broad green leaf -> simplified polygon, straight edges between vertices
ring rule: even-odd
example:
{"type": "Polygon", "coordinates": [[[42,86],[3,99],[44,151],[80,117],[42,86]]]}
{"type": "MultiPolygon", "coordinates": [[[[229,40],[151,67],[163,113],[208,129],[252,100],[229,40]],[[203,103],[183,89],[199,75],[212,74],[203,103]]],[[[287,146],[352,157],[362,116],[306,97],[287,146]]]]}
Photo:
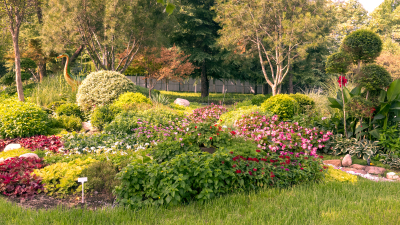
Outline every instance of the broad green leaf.
{"type": "Polygon", "coordinates": [[[346,104],[348,101],[350,101],[351,97],[349,90],[345,87],[343,89],[344,99],[346,104]]]}
{"type": "Polygon", "coordinates": [[[335,98],[328,97],[328,101],[329,100],[331,104],[330,107],[335,108],[341,109],[343,108],[342,105],[338,99],[333,99],[335,98]]]}
{"type": "Polygon", "coordinates": [[[175,8],[175,5],[170,3],[168,3],[166,8],[166,12],[169,14],[171,14],[175,8]]]}
{"type": "Polygon", "coordinates": [[[391,83],[389,88],[387,92],[388,101],[392,101],[395,100],[400,93],[400,79],[396,80],[391,83]]]}
{"type": "Polygon", "coordinates": [[[378,139],[379,139],[380,135],[380,131],[377,129],[375,129],[369,132],[373,137],[374,137],[378,139]]]}
{"type": "Polygon", "coordinates": [[[354,88],[350,93],[352,97],[357,96],[361,94],[361,86],[358,86],[354,88]]]}
{"type": "Polygon", "coordinates": [[[380,103],[383,103],[385,101],[386,95],[387,94],[385,90],[381,90],[380,95],[378,99],[380,103]]]}
{"type": "Polygon", "coordinates": [[[381,114],[378,114],[374,116],[374,120],[379,120],[385,118],[385,116],[381,114]]]}

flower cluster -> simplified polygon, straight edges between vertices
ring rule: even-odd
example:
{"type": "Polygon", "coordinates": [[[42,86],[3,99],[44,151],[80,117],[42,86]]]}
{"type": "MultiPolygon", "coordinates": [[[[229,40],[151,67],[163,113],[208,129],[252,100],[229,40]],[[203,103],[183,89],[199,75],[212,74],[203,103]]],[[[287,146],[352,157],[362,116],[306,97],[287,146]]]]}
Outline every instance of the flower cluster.
{"type": "Polygon", "coordinates": [[[348,80],[344,77],[346,76],[339,76],[338,83],[339,83],[339,87],[346,86],[348,80]]]}
{"type": "Polygon", "coordinates": [[[39,169],[43,167],[40,159],[26,158],[20,158],[16,157],[14,158],[10,158],[0,163],[0,193],[9,196],[15,196],[30,197],[37,193],[39,189],[43,191],[43,186],[41,182],[41,178],[31,174],[34,169],[39,169]]]}
{"type": "Polygon", "coordinates": [[[207,122],[217,122],[222,114],[228,111],[229,110],[220,105],[216,105],[212,104],[210,105],[205,107],[199,108],[194,110],[192,114],[189,115],[189,119],[194,123],[207,122]]]}
{"type": "Polygon", "coordinates": [[[329,139],[333,134],[330,132],[325,132],[315,127],[313,128],[307,128],[299,126],[297,122],[293,123],[287,122],[279,122],[277,115],[270,118],[254,113],[249,115],[243,116],[241,120],[236,121],[235,125],[237,129],[233,135],[246,138],[255,141],[258,145],[259,148],[266,150],[268,149],[273,152],[282,151],[295,151],[296,149],[307,152],[314,155],[316,154],[317,149],[322,149],[329,140],[329,139]]]}
{"type": "Polygon", "coordinates": [[[28,148],[26,149],[31,149],[32,151],[39,150],[48,150],[53,152],[57,152],[62,146],[63,148],[63,144],[58,136],[50,136],[38,135],[40,136],[35,136],[27,138],[19,138],[0,140],[0,151],[4,150],[5,147],[9,144],[13,143],[17,143],[21,145],[21,147],[28,148]]]}

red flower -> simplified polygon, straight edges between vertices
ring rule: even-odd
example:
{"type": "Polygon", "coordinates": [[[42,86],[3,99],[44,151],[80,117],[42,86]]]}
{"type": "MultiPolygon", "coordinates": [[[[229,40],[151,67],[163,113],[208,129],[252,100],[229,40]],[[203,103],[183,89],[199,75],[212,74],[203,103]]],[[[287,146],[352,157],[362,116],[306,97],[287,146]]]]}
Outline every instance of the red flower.
{"type": "Polygon", "coordinates": [[[234,168],[237,166],[235,165],[231,166],[234,168]]]}
{"type": "Polygon", "coordinates": [[[212,127],[213,126],[210,126],[210,130],[212,127]]]}
{"type": "Polygon", "coordinates": [[[303,170],[303,168],[299,168],[302,170],[303,170]]]}
{"type": "Polygon", "coordinates": [[[346,80],[345,76],[339,76],[338,83],[339,83],[339,87],[342,87],[342,85],[345,86],[347,82],[347,78],[346,80]]]}
{"type": "Polygon", "coordinates": [[[256,152],[261,152],[261,151],[257,149],[256,152]]]}
{"type": "Polygon", "coordinates": [[[279,158],[284,158],[284,156],[280,155],[279,158]]]}
{"type": "Polygon", "coordinates": [[[290,159],[290,156],[287,156],[284,158],[289,159],[290,159]]]}
{"type": "Polygon", "coordinates": [[[235,172],[238,174],[242,172],[241,170],[236,170],[235,172]]]}
{"type": "Polygon", "coordinates": [[[223,164],[224,164],[224,161],[220,162],[223,164]]]}
{"type": "Polygon", "coordinates": [[[253,168],[253,171],[257,171],[257,168],[253,168]]]}
{"type": "Polygon", "coordinates": [[[213,125],[216,127],[217,127],[217,124],[213,125]]]}
{"type": "Polygon", "coordinates": [[[248,171],[251,176],[252,174],[252,172],[250,171],[248,171]]]}
{"type": "Polygon", "coordinates": [[[208,138],[211,140],[212,140],[212,137],[208,138]]]}
{"type": "Polygon", "coordinates": [[[303,158],[306,159],[308,159],[308,157],[303,158]]]}
{"type": "Polygon", "coordinates": [[[197,126],[195,126],[195,129],[197,129],[197,126]]]}
{"type": "Polygon", "coordinates": [[[318,157],[322,159],[324,158],[321,154],[321,156],[318,157]]]}
{"type": "Polygon", "coordinates": [[[235,135],[237,133],[234,131],[229,132],[233,135],[235,135]]]}
{"type": "Polygon", "coordinates": [[[272,172],[270,173],[271,177],[271,178],[275,177],[274,173],[272,172]]]}
{"type": "Polygon", "coordinates": [[[219,135],[219,133],[216,134],[219,135]]]}
{"type": "Polygon", "coordinates": [[[230,154],[233,154],[233,151],[230,151],[230,154]]]}

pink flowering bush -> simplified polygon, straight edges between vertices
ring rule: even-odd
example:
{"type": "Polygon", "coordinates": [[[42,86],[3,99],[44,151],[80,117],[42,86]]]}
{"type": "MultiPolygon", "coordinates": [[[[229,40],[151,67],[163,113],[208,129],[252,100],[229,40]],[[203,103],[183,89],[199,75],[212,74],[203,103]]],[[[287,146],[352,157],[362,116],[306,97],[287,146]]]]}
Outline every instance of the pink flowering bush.
{"type": "Polygon", "coordinates": [[[235,124],[237,128],[233,135],[236,136],[255,141],[260,149],[268,150],[273,152],[282,151],[305,151],[310,154],[315,155],[318,149],[322,149],[333,134],[330,132],[325,132],[315,127],[313,128],[306,128],[301,126],[296,122],[293,123],[289,122],[279,122],[276,115],[270,118],[266,116],[259,115],[258,113],[251,113],[253,114],[243,116],[242,119],[238,120],[235,124]]]}
{"type": "Polygon", "coordinates": [[[17,143],[21,145],[21,147],[28,148],[26,149],[31,149],[32,151],[39,150],[49,150],[53,152],[57,152],[59,148],[63,147],[63,143],[61,141],[60,137],[56,136],[50,136],[38,135],[40,136],[35,136],[27,138],[19,138],[0,140],[0,152],[4,150],[5,147],[9,144],[13,143],[17,143]]]}
{"type": "Polygon", "coordinates": [[[194,123],[207,122],[217,122],[222,114],[228,111],[229,110],[220,105],[216,105],[212,104],[210,105],[205,107],[199,108],[194,110],[192,114],[190,114],[188,118],[194,123]]]}

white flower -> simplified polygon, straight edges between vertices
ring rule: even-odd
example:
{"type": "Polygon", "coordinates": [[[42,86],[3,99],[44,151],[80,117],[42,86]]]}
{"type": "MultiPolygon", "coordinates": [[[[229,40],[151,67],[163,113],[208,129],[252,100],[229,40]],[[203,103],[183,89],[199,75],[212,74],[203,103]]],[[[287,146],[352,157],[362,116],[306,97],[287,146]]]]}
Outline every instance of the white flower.
{"type": "Polygon", "coordinates": [[[131,149],[131,146],[129,145],[127,145],[127,149],[131,149]]]}
{"type": "Polygon", "coordinates": [[[227,126],[225,125],[223,126],[221,127],[223,128],[227,128],[227,126]]]}
{"type": "Polygon", "coordinates": [[[149,145],[149,143],[145,143],[145,146],[149,145]]]}

